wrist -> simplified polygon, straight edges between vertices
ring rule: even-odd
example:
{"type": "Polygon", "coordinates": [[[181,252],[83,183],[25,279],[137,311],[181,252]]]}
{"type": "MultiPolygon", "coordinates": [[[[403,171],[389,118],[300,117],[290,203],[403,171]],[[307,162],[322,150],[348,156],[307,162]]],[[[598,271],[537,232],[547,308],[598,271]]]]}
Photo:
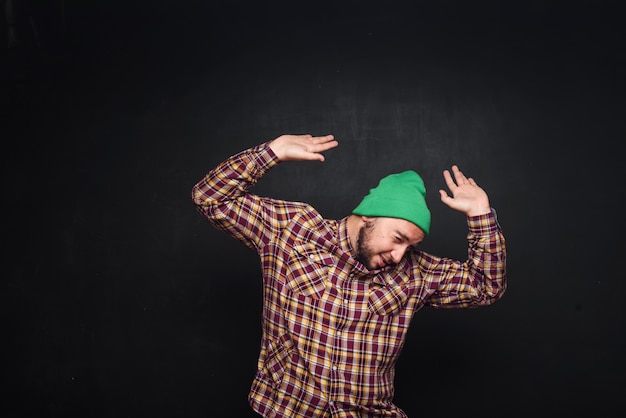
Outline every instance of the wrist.
{"type": "Polygon", "coordinates": [[[466,213],[466,215],[471,217],[484,215],[489,213],[492,211],[490,206],[486,206],[488,207],[473,208],[466,213]]]}

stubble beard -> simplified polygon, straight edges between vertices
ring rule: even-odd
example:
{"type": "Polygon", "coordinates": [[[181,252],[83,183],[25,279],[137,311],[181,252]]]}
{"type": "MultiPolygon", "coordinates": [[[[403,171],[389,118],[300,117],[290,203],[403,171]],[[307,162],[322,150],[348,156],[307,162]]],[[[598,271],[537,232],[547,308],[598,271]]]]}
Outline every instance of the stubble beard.
{"type": "Polygon", "coordinates": [[[374,255],[371,249],[368,244],[370,237],[370,233],[374,225],[374,221],[368,221],[360,228],[357,239],[357,246],[355,259],[361,263],[369,269],[371,269],[370,262],[374,255]]]}

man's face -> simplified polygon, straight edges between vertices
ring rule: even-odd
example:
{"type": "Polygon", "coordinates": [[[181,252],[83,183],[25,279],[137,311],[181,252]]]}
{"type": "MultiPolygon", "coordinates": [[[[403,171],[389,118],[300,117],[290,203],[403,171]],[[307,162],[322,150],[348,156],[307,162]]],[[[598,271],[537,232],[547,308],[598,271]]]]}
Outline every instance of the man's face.
{"type": "Polygon", "coordinates": [[[382,268],[388,265],[397,264],[402,258],[409,247],[416,245],[424,239],[425,235],[421,229],[411,222],[402,219],[394,218],[379,217],[375,218],[366,218],[365,224],[360,227],[358,236],[356,254],[355,258],[371,270],[382,268]]]}

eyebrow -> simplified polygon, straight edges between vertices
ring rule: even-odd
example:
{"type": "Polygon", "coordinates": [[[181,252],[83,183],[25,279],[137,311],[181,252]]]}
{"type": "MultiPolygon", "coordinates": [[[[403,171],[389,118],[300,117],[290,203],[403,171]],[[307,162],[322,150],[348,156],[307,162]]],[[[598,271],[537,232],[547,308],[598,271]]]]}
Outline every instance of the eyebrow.
{"type": "Polygon", "coordinates": [[[398,230],[395,230],[395,233],[401,237],[403,241],[410,241],[409,237],[405,235],[405,234],[398,230]]]}
{"type": "Polygon", "coordinates": [[[397,230],[394,230],[395,233],[400,236],[400,237],[404,242],[408,242],[411,244],[409,245],[415,246],[419,244],[419,242],[418,242],[415,244],[413,244],[408,236],[399,230],[395,229],[397,230]]]}

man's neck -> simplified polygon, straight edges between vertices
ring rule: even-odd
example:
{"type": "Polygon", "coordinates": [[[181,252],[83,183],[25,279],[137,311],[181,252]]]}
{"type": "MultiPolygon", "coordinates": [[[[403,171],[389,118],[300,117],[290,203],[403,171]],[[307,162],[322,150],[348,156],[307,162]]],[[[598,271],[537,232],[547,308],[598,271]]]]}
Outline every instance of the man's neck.
{"type": "Polygon", "coordinates": [[[351,252],[353,257],[356,256],[356,252],[359,232],[361,226],[362,220],[361,216],[355,215],[350,215],[347,220],[347,224],[346,224],[348,236],[350,242],[351,252]]]}

